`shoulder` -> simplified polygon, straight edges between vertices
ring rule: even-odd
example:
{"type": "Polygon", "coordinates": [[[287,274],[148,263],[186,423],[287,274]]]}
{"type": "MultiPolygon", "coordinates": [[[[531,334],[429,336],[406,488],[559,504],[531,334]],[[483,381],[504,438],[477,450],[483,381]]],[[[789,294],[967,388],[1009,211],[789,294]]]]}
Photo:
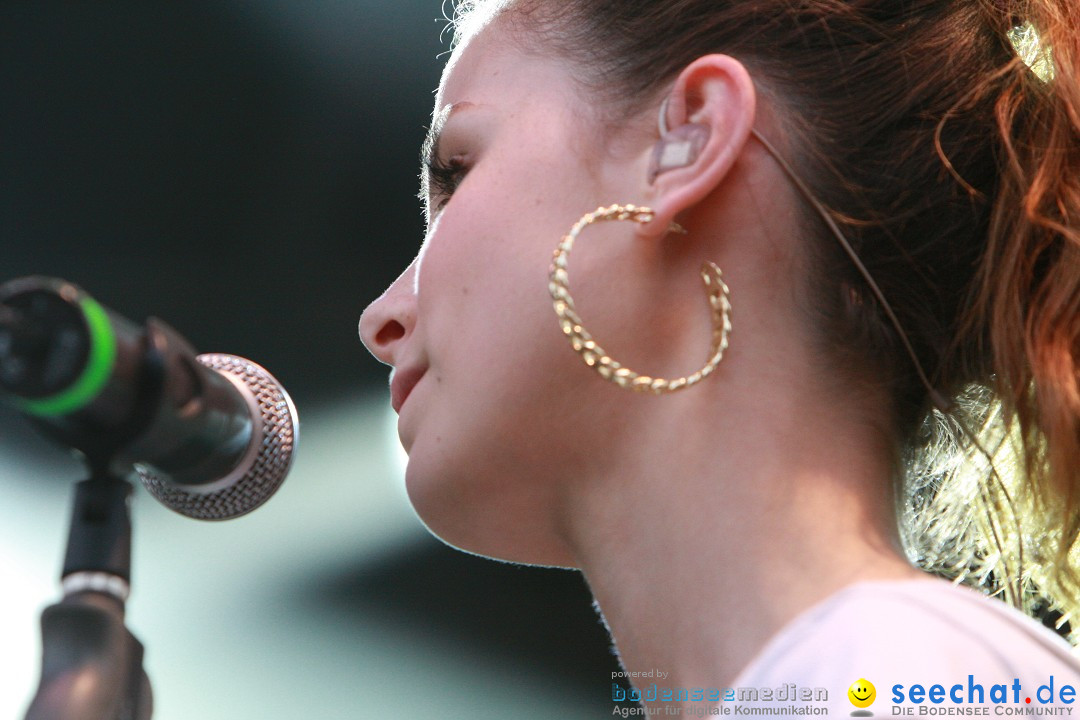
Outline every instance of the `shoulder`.
{"type": "Polygon", "coordinates": [[[881,687],[942,684],[965,681],[972,675],[989,683],[1008,683],[1015,679],[1045,682],[1049,675],[1080,689],[1080,666],[1067,643],[1051,631],[1016,610],[972,590],[928,577],[921,580],[859,583],[846,588],[802,614],[776,635],[736,681],[747,686],[764,686],[784,682],[826,685],[833,691],[845,691],[853,681],[865,678],[881,687]]]}

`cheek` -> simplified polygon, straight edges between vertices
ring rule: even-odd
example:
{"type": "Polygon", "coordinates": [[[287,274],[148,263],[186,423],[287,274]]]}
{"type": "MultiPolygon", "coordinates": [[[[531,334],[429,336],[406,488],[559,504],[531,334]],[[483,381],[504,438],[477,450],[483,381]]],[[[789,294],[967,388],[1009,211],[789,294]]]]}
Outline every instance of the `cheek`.
{"type": "Polygon", "coordinates": [[[563,341],[547,290],[547,275],[558,232],[546,233],[536,218],[506,217],[498,197],[488,196],[478,203],[463,202],[446,210],[426,245],[417,273],[419,311],[425,325],[424,335],[433,366],[441,368],[448,383],[476,380],[480,383],[499,383],[502,392],[506,383],[522,380],[521,373],[538,372],[537,363],[546,359],[545,350],[563,341]]]}
{"type": "MultiPolygon", "coordinates": [[[[577,361],[560,331],[547,289],[548,264],[558,238],[544,243],[541,232],[531,238],[518,226],[508,226],[495,217],[462,204],[443,215],[425,247],[417,271],[420,331],[430,364],[428,384],[416,407],[424,412],[415,421],[419,430],[409,466],[421,487],[434,480],[427,475],[462,474],[450,484],[465,483],[478,490],[489,484],[505,488],[507,467],[498,468],[494,458],[531,456],[565,395],[563,371],[577,361]]],[[[428,507],[447,507],[440,499],[428,507]]],[[[420,494],[439,492],[430,486],[420,494]]]]}

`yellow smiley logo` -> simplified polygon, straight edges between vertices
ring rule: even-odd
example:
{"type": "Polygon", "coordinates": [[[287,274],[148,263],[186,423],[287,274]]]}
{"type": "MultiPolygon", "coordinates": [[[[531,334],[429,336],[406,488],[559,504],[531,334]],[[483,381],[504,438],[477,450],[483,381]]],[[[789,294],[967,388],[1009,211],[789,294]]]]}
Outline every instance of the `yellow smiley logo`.
{"type": "Polygon", "coordinates": [[[876,690],[873,684],[865,679],[859,679],[849,687],[848,696],[852,704],[858,708],[867,708],[873,703],[876,697],[876,690]]]}

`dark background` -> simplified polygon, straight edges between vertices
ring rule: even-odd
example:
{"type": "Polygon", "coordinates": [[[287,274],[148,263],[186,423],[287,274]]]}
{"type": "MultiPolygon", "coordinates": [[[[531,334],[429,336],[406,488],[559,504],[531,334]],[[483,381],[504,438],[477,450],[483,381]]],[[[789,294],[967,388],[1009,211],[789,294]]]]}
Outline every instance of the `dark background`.
{"type": "MultiPolygon", "coordinates": [[[[176,327],[200,350],[243,354],[272,369],[302,409],[363,387],[385,388],[387,369],[366,355],[355,331],[360,313],[403,269],[419,248],[424,229],[417,194],[418,153],[447,46],[440,0],[307,0],[66,3],[5,1],[0,4],[0,216],[3,279],[38,273],[71,279],[115,310],[137,321],[154,314],[176,327]]],[[[373,567],[368,563],[303,591],[309,611],[376,615],[514,658],[559,683],[578,683],[596,693],[598,713],[611,714],[604,697],[613,660],[578,574],[510,567],[456,553],[432,540],[404,548],[373,567]]],[[[24,433],[12,411],[0,411],[0,432],[24,433]]]]}
{"type": "Polygon", "coordinates": [[[0,23],[0,138],[0,220],[4,233],[3,277],[42,272],[75,280],[111,307],[138,319],[154,313],[179,328],[198,348],[259,356],[299,396],[322,394],[385,376],[357,342],[356,323],[362,309],[400,272],[418,249],[423,231],[417,190],[418,155],[441,66],[439,3],[430,0],[195,2],[4,3],[0,23]]]}

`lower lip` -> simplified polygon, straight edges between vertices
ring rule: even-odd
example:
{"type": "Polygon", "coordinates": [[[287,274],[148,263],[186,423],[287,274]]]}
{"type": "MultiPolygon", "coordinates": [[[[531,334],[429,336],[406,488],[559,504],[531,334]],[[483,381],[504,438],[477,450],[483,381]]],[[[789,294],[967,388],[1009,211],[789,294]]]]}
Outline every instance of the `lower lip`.
{"type": "Polygon", "coordinates": [[[408,391],[401,400],[400,405],[393,410],[399,414],[409,399],[413,394],[416,388],[423,376],[422,374],[421,377],[416,380],[408,391]]]}
{"type": "Polygon", "coordinates": [[[396,420],[398,440],[407,455],[410,451],[413,443],[415,428],[412,426],[417,418],[404,410],[410,398],[412,398],[419,381],[418,381],[403,398],[399,407],[395,410],[397,417],[397,422],[396,420]]]}

